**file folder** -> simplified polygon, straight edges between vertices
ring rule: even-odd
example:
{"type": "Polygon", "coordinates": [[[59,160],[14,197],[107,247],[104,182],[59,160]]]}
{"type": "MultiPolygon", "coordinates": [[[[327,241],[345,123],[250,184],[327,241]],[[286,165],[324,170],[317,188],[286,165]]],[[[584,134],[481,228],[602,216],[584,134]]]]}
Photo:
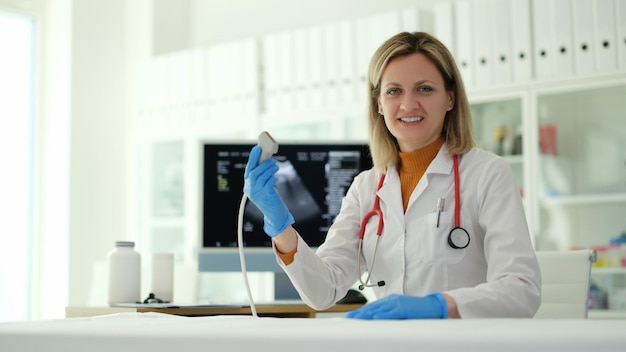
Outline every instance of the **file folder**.
{"type": "Polygon", "coordinates": [[[532,61],[531,28],[530,5],[530,0],[509,0],[511,25],[511,42],[512,48],[511,52],[512,58],[513,81],[517,83],[522,82],[526,82],[532,79],[532,61]]]}
{"type": "Polygon", "coordinates": [[[616,0],[617,26],[617,35],[618,57],[618,66],[622,72],[626,72],[626,0],[616,0]]]}
{"type": "Polygon", "coordinates": [[[228,81],[228,83],[222,82],[222,86],[226,91],[224,94],[224,104],[223,108],[225,113],[223,116],[235,116],[240,114],[240,104],[243,94],[240,84],[245,84],[243,80],[241,71],[243,67],[242,48],[240,41],[235,41],[226,45],[223,61],[226,65],[223,71],[224,80],[228,81]],[[231,57],[231,61],[227,59],[231,57]],[[233,58],[237,56],[234,60],[233,58]]]}
{"type": "Polygon", "coordinates": [[[293,33],[293,60],[294,76],[292,89],[293,91],[294,105],[295,111],[300,111],[305,110],[311,107],[309,87],[311,81],[310,70],[310,60],[311,54],[310,49],[309,32],[305,29],[296,29],[293,33]]]}
{"type": "Polygon", "coordinates": [[[323,85],[325,104],[332,106],[336,106],[339,102],[340,81],[339,72],[339,68],[340,44],[338,38],[338,25],[333,23],[324,26],[324,65],[325,69],[324,80],[324,87],[323,85]]]}
{"type": "MultiPolygon", "coordinates": [[[[369,55],[367,57],[369,62],[372,56],[381,44],[391,37],[399,32],[401,27],[399,11],[393,11],[387,11],[374,14],[369,18],[371,30],[369,55]]],[[[367,98],[364,94],[362,89],[358,86],[356,86],[357,90],[356,101],[360,106],[364,106],[367,98]]]]}
{"type": "Polygon", "coordinates": [[[314,26],[308,29],[308,34],[310,46],[309,58],[310,70],[310,102],[312,106],[319,107],[323,105],[322,93],[324,64],[323,31],[323,26],[314,26]]]}
{"type": "Polygon", "coordinates": [[[417,13],[418,10],[415,8],[408,8],[400,10],[400,31],[413,32],[420,31],[418,22],[419,24],[417,13]]]}
{"type": "Polygon", "coordinates": [[[278,93],[278,113],[289,113],[294,111],[295,107],[295,82],[294,75],[295,71],[294,66],[295,61],[294,56],[295,53],[293,40],[294,32],[287,30],[282,32],[278,33],[278,50],[280,61],[280,65],[278,69],[279,92],[278,93]]]}
{"type": "Polygon", "coordinates": [[[369,63],[376,48],[371,44],[373,43],[372,36],[373,35],[371,23],[374,21],[367,17],[365,18],[360,18],[355,21],[355,44],[356,48],[355,65],[356,91],[357,96],[360,95],[366,94],[368,84],[367,80],[369,63]]]}
{"type": "Polygon", "coordinates": [[[595,66],[594,49],[595,45],[594,36],[594,27],[592,15],[593,11],[592,2],[589,0],[572,0],[573,27],[574,47],[574,72],[579,75],[582,74],[592,74],[595,70],[595,66]]]}
{"type": "Polygon", "coordinates": [[[278,42],[277,34],[270,34],[262,38],[261,42],[262,62],[263,72],[262,79],[264,83],[263,102],[261,105],[265,113],[276,113],[278,110],[278,101],[279,85],[278,78],[280,61],[279,63],[278,42]]]}
{"type": "MultiPolygon", "coordinates": [[[[451,2],[438,2],[434,4],[434,34],[448,49],[454,56],[456,53],[455,47],[453,10],[451,2]]],[[[419,29],[423,31],[427,29],[419,29]]]]}
{"type": "Polygon", "coordinates": [[[472,8],[472,15],[474,19],[473,24],[473,33],[472,42],[475,49],[473,58],[475,73],[474,77],[476,86],[481,87],[490,86],[493,82],[493,71],[492,50],[494,39],[494,34],[492,30],[493,8],[489,0],[475,0],[471,2],[472,8]]]}
{"type": "Polygon", "coordinates": [[[219,96],[219,85],[218,87],[219,79],[218,69],[221,63],[219,59],[219,46],[210,47],[207,53],[208,68],[207,73],[208,81],[207,79],[208,87],[208,112],[209,118],[212,116],[219,116],[218,106],[219,96]]]}
{"type": "Polygon", "coordinates": [[[533,38],[534,44],[533,53],[533,57],[535,65],[535,77],[539,79],[553,76],[554,70],[554,63],[556,50],[553,50],[554,46],[552,23],[554,17],[553,10],[553,0],[533,0],[532,4],[533,24],[533,38]]]}
{"type": "Polygon", "coordinates": [[[341,103],[345,104],[354,102],[355,96],[355,91],[354,87],[355,75],[354,71],[356,62],[355,57],[354,34],[353,25],[353,21],[343,21],[339,23],[338,32],[339,41],[338,42],[339,62],[339,91],[341,103]]]}
{"type": "Polygon", "coordinates": [[[572,28],[572,23],[571,0],[552,0],[553,9],[552,12],[553,18],[554,42],[554,46],[551,51],[554,53],[554,75],[560,77],[569,77],[573,75],[574,69],[572,28]]]}
{"type": "Polygon", "coordinates": [[[255,116],[258,112],[258,108],[259,66],[259,44],[257,39],[246,39],[241,43],[242,63],[241,75],[243,83],[242,106],[243,113],[247,116],[255,116]]]}
{"type": "Polygon", "coordinates": [[[472,15],[471,6],[469,0],[459,0],[454,3],[454,13],[456,22],[455,35],[456,40],[455,51],[456,59],[463,81],[467,87],[475,87],[474,72],[474,64],[472,58],[474,54],[473,51],[473,40],[472,15]]]}
{"type": "Polygon", "coordinates": [[[594,16],[596,33],[595,40],[595,56],[597,64],[596,71],[604,73],[617,71],[617,63],[616,14],[615,1],[594,0],[594,16]]]}
{"type": "Polygon", "coordinates": [[[492,9],[493,16],[490,23],[492,27],[491,31],[494,35],[494,39],[490,57],[492,63],[493,73],[493,83],[498,84],[504,84],[512,82],[513,78],[512,57],[512,26],[511,22],[513,15],[510,11],[510,1],[490,0],[489,5],[492,9]]]}
{"type": "Polygon", "coordinates": [[[206,75],[205,71],[206,67],[206,50],[202,49],[195,49],[190,52],[190,80],[191,78],[190,87],[190,99],[197,105],[203,100],[207,93],[206,82],[206,75]]]}

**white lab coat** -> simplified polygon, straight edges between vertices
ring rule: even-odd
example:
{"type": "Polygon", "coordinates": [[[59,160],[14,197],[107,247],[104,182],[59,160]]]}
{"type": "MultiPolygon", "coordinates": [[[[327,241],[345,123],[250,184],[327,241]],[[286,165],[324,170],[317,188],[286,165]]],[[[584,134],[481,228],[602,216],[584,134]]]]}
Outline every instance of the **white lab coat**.
{"type": "MultiPolygon", "coordinates": [[[[370,282],[385,281],[385,286],[372,288],[378,298],[394,293],[420,296],[435,292],[445,292],[455,299],[461,317],[533,317],[540,304],[541,280],[539,267],[530,238],[521,198],[510,168],[504,159],[477,148],[459,157],[461,213],[461,225],[470,235],[470,243],[465,249],[455,249],[449,246],[447,240],[449,231],[454,227],[454,209],[455,203],[453,161],[444,145],[413,191],[406,212],[403,211],[399,174],[394,166],[388,169],[384,183],[379,191],[380,207],[384,215],[384,226],[370,282]],[[446,198],[438,229],[436,205],[439,197],[446,198]]],[[[363,217],[372,209],[380,173],[374,169],[358,174],[343,201],[341,211],[329,231],[325,243],[314,252],[300,237],[297,252],[292,263],[286,266],[278,260],[305,302],[316,309],[326,309],[343,297],[348,289],[358,280],[357,268],[358,236],[363,217]]],[[[371,264],[376,238],[377,217],[373,218],[367,226],[364,242],[363,270],[371,264]]]]}

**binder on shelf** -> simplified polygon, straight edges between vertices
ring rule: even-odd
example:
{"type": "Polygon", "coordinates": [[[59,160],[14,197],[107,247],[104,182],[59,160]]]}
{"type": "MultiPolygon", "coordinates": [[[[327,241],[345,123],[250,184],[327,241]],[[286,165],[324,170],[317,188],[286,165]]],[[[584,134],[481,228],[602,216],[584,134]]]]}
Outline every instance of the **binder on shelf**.
{"type": "Polygon", "coordinates": [[[409,32],[424,31],[419,26],[418,9],[414,8],[406,8],[399,11],[400,23],[400,30],[403,31],[409,32]]]}
{"type": "MultiPolygon", "coordinates": [[[[369,21],[371,26],[370,49],[367,58],[368,63],[374,53],[381,44],[392,36],[397,34],[400,30],[401,26],[400,15],[398,11],[384,11],[386,12],[377,13],[371,16],[369,21]]],[[[355,85],[356,91],[356,99],[353,101],[363,107],[367,97],[362,89],[357,85],[355,85]]]]}
{"type": "MultiPolygon", "coordinates": [[[[433,11],[434,24],[432,24],[434,34],[449,50],[454,56],[455,54],[454,22],[452,3],[448,2],[436,2],[433,11]]],[[[414,9],[413,12],[418,16],[423,12],[414,9]]],[[[416,23],[416,27],[420,25],[420,23],[416,23]]],[[[427,30],[427,28],[419,30],[427,30]]],[[[424,27],[426,27],[425,23],[424,27]]]]}
{"type": "Polygon", "coordinates": [[[203,51],[202,49],[191,49],[187,51],[189,56],[188,63],[189,65],[187,69],[189,74],[188,89],[188,95],[186,98],[186,108],[188,111],[190,121],[196,121],[199,116],[198,112],[201,105],[203,90],[203,69],[201,60],[203,51]]]}
{"type": "Polygon", "coordinates": [[[594,6],[593,10],[596,34],[595,37],[595,56],[597,64],[596,72],[613,72],[617,70],[617,47],[616,30],[617,26],[616,21],[616,10],[614,1],[599,1],[597,0],[593,2],[594,6]]]}
{"type": "Polygon", "coordinates": [[[530,0],[509,0],[509,4],[510,8],[509,17],[511,21],[511,38],[512,48],[511,52],[512,56],[511,58],[513,75],[513,82],[525,82],[532,79],[532,61],[531,28],[530,5],[530,0]]]}
{"type": "Polygon", "coordinates": [[[325,105],[330,106],[336,106],[339,102],[340,81],[339,72],[339,65],[340,45],[338,37],[339,28],[337,24],[329,24],[324,26],[324,65],[325,69],[323,90],[324,90],[325,105]]]}
{"type": "Polygon", "coordinates": [[[616,0],[617,28],[617,37],[618,57],[618,66],[621,71],[626,72],[626,0],[616,0]]]}
{"type": "Polygon", "coordinates": [[[262,38],[261,42],[262,60],[262,78],[264,86],[262,110],[268,113],[276,113],[278,110],[278,105],[279,83],[277,78],[279,73],[279,68],[278,39],[276,34],[269,34],[262,38]]]}
{"type": "Polygon", "coordinates": [[[552,26],[552,22],[554,18],[553,9],[554,9],[553,0],[533,0],[532,6],[533,26],[533,40],[534,44],[533,53],[533,57],[535,65],[535,77],[540,79],[552,76],[554,72],[554,63],[556,51],[554,48],[554,40],[552,26]]]}
{"type": "Polygon", "coordinates": [[[490,86],[493,82],[493,65],[492,58],[493,36],[494,34],[491,27],[491,22],[489,19],[493,19],[493,9],[489,0],[475,0],[471,2],[472,6],[472,15],[474,19],[473,24],[473,44],[475,49],[473,58],[474,62],[475,75],[474,75],[476,87],[485,87],[490,86]]]}
{"type": "Polygon", "coordinates": [[[207,91],[206,84],[206,76],[205,72],[206,66],[205,49],[195,49],[190,51],[190,100],[194,102],[195,105],[200,105],[207,91]]]}
{"type": "Polygon", "coordinates": [[[552,10],[554,37],[554,46],[551,51],[554,53],[554,72],[555,76],[564,77],[569,77],[573,75],[574,69],[574,63],[573,54],[572,21],[571,0],[552,0],[553,10],[552,10]]]}
{"type": "Polygon", "coordinates": [[[322,91],[323,83],[324,58],[323,39],[323,27],[319,26],[315,26],[308,29],[308,36],[310,45],[309,58],[310,70],[309,74],[310,78],[309,88],[310,94],[310,104],[314,107],[319,107],[323,105],[322,91]]]}
{"type": "Polygon", "coordinates": [[[294,62],[294,46],[293,39],[294,33],[291,31],[285,31],[278,33],[278,51],[280,59],[280,65],[278,69],[279,90],[278,97],[278,113],[291,112],[295,109],[295,95],[294,62]]]}
{"type": "MultiPolygon", "coordinates": [[[[452,6],[448,3],[434,3],[435,9],[434,13],[417,8],[407,8],[400,10],[397,19],[398,32],[402,31],[413,32],[423,32],[434,33],[440,40],[444,40],[436,33],[436,29],[435,27],[437,12],[436,8],[440,5],[446,5],[450,12],[450,17],[452,13],[452,6]]],[[[447,35],[453,37],[454,33],[450,33],[447,35]]]]}
{"type": "Polygon", "coordinates": [[[474,73],[474,63],[472,59],[474,55],[473,45],[474,39],[472,24],[473,21],[470,0],[459,0],[454,3],[454,12],[456,21],[455,36],[456,39],[455,52],[457,64],[463,80],[466,86],[471,87],[475,86],[474,73]]]}
{"type": "Polygon", "coordinates": [[[231,64],[230,57],[233,53],[231,49],[230,43],[226,43],[222,44],[219,44],[216,54],[217,67],[215,73],[216,84],[217,92],[216,96],[217,100],[216,104],[217,114],[211,117],[220,116],[226,116],[230,113],[229,108],[230,90],[230,84],[225,82],[231,82],[233,78],[229,76],[229,68],[231,64]]]}
{"type": "Polygon", "coordinates": [[[309,35],[307,29],[296,29],[293,33],[293,45],[294,59],[293,63],[294,71],[294,76],[292,90],[293,90],[295,111],[301,111],[310,108],[310,97],[309,86],[311,81],[309,57],[311,57],[309,35]]]}
{"type": "Polygon", "coordinates": [[[226,46],[224,61],[227,66],[223,67],[224,75],[224,81],[222,81],[222,88],[225,88],[224,107],[225,116],[240,116],[242,112],[243,91],[242,86],[245,86],[245,82],[242,73],[244,65],[243,62],[243,57],[244,53],[241,41],[236,41],[226,46]]]}
{"type": "Polygon", "coordinates": [[[218,85],[219,83],[219,77],[218,73],[219,69],[221,63],[218,57],[219,46],[214,46],[210,47],[207,53],[207,77],[208,95],[207,114],[209,117],[214,116],[219,116],[218,105],[218,96],[220,88],[218,85]]]}
{"type": "Polygon", "coordinates": [[[243,58],[241,74],[243,83],[242,105],[243,113],[250,116],[254,116],[258,110],[258,98],[259,76],[259,47],[257,39],[249,39],[242,42],[242,60],[243,58]]]}
{"type": "MultiPolygon", "coordinates": [[[[344,75],[349,76],[351,81],[347,94],[342,94],[345,102],[353,104],[362,104],[366,97],[368,84],[367,78],[370,60],[377,49],[381,44],[389,38],[402,30],[411,31],[418,30],[414,28],[403,28],[401,22],[404,11],[389,11],[358,18],[352,22],[350,28],[353,33],[354,56],[352,58],[352,71],[344,75]]],[[[411,18],[405,23],[417,23],[416,18],[413,18],[413,13],[407,13],[407,18],[411,18]]]]}
{"type": "Polygon", "coordinates": [[[394,10],[375,14],[372,18],[373,22],[373,26],[372,47],[375,49],[379,47],[382,43],[390,37],[396,34],[400,31],[401,25],[400,15],[399,12],[394,10]]]}
{"type": "Polygon", "coordinates": [[[170,61],[172,84],[170,88],[172,92],[171,99],[172,97],[172,103],[179,114],[184,115],[187,110],[187,106],[191,92],[191,77],[190,73],[191,65],[191,60],[190,51],[186,50],[171,54],[170,61]]]}
{"type": "Polygon", "coordinates": [[[491,50],[490,60],[492,64],[493,79],[493,83],[500,84],[512,82],[513,78],[512,58],[512,31],[510,6],[509,1],[503,1],[491,0],[488,5],[492,8],[493,13],[490,24],[494,39],[491,50]]]}
{"type": "Polygon", "coordinates": [[[354,35],[353,22],[351,21],[341,21],[338,26],[338,49],[339,54],[338,58],[339,78],[339,86],[340,102],[343,104],[351,103],[355,100],[354,80],[355,57],[354,35]]]}
{"type": "Polygon", "coordinates": [[[574,70],[575,74],[589,74],[595,72],[595,66],[594,49],[595,45],[594,36],[594,25],[592,20],[590,20],[590,14],[592,14],[592,2],[588,0],[572,0],[572,6],[573,24],[572,22],[574,45],[573,43],[574,57],[574,70]]]}
{"type": "Polygon", "coordinates": [[[356,94],[365,94],[368,84],[367,79],[369,63],[375,49],[373,46],[372,33],[373,30],[371,24],[374,21],[368,17],[356,19],[354,23],[355,33],[355,45],[356,49],[355,62],[355,75],[356,83],[355,81],[356,94]]]}

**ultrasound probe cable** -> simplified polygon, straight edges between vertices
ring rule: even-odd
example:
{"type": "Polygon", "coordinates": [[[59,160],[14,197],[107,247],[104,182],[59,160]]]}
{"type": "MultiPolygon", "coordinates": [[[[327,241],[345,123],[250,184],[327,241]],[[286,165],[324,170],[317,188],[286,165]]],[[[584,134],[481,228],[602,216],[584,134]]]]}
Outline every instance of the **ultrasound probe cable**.
{"type": "Polygon", "coordinates": [[[238,246],[241,268],[242,273],[250,307],[253,316],[258,317],[256,309],[252,295],[247,275],[245,260],[243,245],[243,233],[242,229],[245,206],[248,197],[244,194],[241,201],[239,209],[238,218],[238,246]]]}
{"type": "MultiPolygon", "coordinates": [[[[238,246],[241,268],[244,280],[246,290],[251,311],[254,317],[258,317],[255,304],[252,295],[247,275],[243,243],[243,220],[246,202],[248,198],[246,194],[244,193],[240,204],[238,216],[238,246]]],[[[258,144],[261,148],[261,154],[258,163],[260,163],[272,157],[278,150],[278,144],[268,132],[264,131],[258,136],[258,144]]]]}

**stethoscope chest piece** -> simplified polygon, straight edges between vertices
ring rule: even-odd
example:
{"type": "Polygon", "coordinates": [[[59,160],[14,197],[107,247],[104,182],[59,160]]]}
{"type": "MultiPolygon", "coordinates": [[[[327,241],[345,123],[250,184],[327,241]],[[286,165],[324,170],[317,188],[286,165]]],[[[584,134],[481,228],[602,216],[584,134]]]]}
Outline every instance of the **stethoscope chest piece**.
{"type": "Polygon", "coordinates": [[[457,249],[462,249],[468,246],[470,241],[470,237],[467,231],[461,227],[454,227],[450,232],[448,238],[448,243],[452,248],[457,249]]]}

